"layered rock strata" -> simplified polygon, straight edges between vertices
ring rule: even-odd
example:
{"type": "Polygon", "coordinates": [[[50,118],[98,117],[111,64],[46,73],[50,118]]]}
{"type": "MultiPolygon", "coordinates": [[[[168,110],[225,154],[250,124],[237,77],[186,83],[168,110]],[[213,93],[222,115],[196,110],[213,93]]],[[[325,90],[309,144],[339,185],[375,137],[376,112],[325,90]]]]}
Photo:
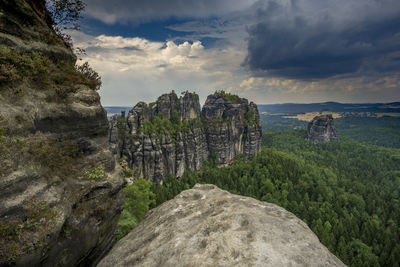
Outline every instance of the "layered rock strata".
{"type": "Polygon", "coordinates": [[[256,154],[261,148],[261,131],[257,106],[245,99],[223,93],[216,93],[208,97],[202,110],[200,108],[199,99],[197,94],[187,92],[179,98],[173,93],[161,95],[156,102],[148,104],[140,102],[130,111],[126,118],[121,116],[115,116],[110,119],[109,139],[114,153],[120,158],[125,159],[137,174],[156,182],[160,182],[167,175],[174,175],[180,177],[186,169],[199,170],[203,163],[211,158],[215,159],[221,164],[228,164],[236,157],[242,155],[246,159],[256,154]]]}
{"type": "Polygon", "coordinates": [[[236,156],[243,155],[246,159],[256,154],[261,148],[261,130],[257,105],[252,102],[249,103],[247,99],[231,96],[229,100],[224,95],[216,94],[208,96],[202,111],[203,118],[204,117],[208,148],[211,155],[215,155],[220,164],[225,164],[230,163],[236,156]]]}
{"type": "Polygon", "coordinates": [[[108,123],[105,110],[101,107],[99,94],[92,88],[82,73],[77,72],[74,66],[76,58],[70,48],[49,26],[48,15],[44,7],[45,1],[3,0],[0,4],[0,189],[0,266],[89,266],[96,263],[112,244],[119,217],[124,205],[124,201],[122,189],[124,181],[115,165],[115,160],[109,148],[108,135],[108,123]]]}
{"type": "Polygon", "coordinates": [[[150,211],[135,229],[117,243],[104,259],[99,263],[98,267],[119,266],[258,266],[345,266],[339,259],[329,252],[327,248],[320,243],[317,237],[304,222],[291,213],[274,204],[258,201],[252,198],[231,194],[212,185],[203,184],[182,192],[173,199],[150,211]]]}
{"type": "Polygon", "coordinates": [[[337,140],[337,136],[333,118],[331,114],[326,114],[328,115],[322,115],[314,117],[312,121],[308,123],[307,131],[308,135],[308,139],[314,142],[328,142],[332,140],[337,140]]]}

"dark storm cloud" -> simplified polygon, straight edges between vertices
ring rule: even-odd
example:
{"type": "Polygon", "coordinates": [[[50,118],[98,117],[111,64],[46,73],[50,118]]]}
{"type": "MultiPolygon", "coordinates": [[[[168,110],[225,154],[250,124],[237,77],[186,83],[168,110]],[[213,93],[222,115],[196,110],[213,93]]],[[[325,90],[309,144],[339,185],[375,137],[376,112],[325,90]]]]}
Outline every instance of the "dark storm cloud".
{"type": "Polygon", "coordinates": [[[305,1],[299,0],[285,1],[261,1],[257,9],[257,23],[249,27],[248,54],[244,64],[249,66],[255,75],[264,76],[271,76],[295,79],[314,79],[332,77],[336,75],[349,75],[362,72],[367,73],[387,72],[400,70],[400,1],[382,0],[343,0],[328,1],[330,6],[323,4],[327,1],[305,1]]]}
{"type": "Polygon", "coordinates": [[[111,1],[107,0],[86,0],[87,6],[86,11],[88,15],[107,23],[124,22],[128,21],[137,22],[150,21],[160,19],[164,19],[172,17],[183,18],[200,18],[223,15],[232,12],[237,11],[250,6],[258,0],[249,0],[245,1],[241,0],[129,0],[115,0],[111,1]]]}
{"type": "MultiPolygon", "coordinates": [[[[113,48],[106,48],[99,46],[93,45],[89,47],[84,50],[88,53],[94,53],[105,52],[109,51],[112,52],[113,50],[113,48]]],[[[136,51],[140,52],[144,50],[136,46],[125,46],[127,47],[115,48],[116,49],[127,51],[136,51]]]]}
{"type": "Polygon", "coordinates": [[[122,48],[120,49],[122,49],[130,51],[142,51],[142,49],[136,46],[127,46],[122,48]]]}

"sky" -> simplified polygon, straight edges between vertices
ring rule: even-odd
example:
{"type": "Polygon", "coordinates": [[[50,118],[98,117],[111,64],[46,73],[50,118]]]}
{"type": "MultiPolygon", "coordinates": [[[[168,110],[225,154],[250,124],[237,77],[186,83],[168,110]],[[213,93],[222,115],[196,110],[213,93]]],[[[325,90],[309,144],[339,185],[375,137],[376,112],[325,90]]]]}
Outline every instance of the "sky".
{"type": "Polygon", "coordinates": [[[161,0],[84,0],[87,6],[80,22],[81,32],[70,32],[75,46],[86,50],[86,55],[81,56],[81,62],[87,61],[101,75],[103,83],[100,93],[102,104],[106,106],[133,106],[140,101],[152,102],[162,94],[173,90],[178,94],[186,90],[199,93],[202,105],[207,96],[217,90],[223,90],[246,98],[258,104],[291,103],[307,103],[333,101],[349,103],[371,103],[400,101],[400,0],[394,0],[161,0]]]}

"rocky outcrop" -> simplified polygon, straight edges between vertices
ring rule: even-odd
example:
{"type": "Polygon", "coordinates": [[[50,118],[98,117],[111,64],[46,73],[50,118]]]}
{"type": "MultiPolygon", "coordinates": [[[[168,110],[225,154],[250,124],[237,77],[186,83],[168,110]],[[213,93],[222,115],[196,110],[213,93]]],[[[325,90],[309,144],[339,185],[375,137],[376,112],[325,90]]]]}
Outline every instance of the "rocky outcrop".
{"type": "Polygon", "coordinates": [[[99,263],[98,267],[119,266],[266,266],[346,266],[332,254],[319,241],[317,237],[304,222],[291,213],[274,204],[258,201],[252,198],[234,195],[220,189],[213,185],[195,185],[193,189],[184,191],[171,200],[150,211],[135,229],[117,243],[105,258],[99,263]]]}
{"type": "Polygon", "coordinates": [[[249,104],[247,99],[241,98],[223,93],[217,93],[212,95],[208,96],[202,111],[206,125],[205,129],[207,138],[207,142],[210,154],[215,155],[218,160],[221,164],[225,164],[229,163],[236,157],[242,154],[246,158],[252,156],[261,149],[261,128],[259,122],[259,115],[257,107],[253,102],[249,104]]]}
{"type": "Polygon", "coordinates": [[[44,1],[4,0],[0,4],[0,189],[2,193],[0,197],[0,265],[37,266],[88,266],[94,263],[110,248],[124,202],[122,188],[124,183],[112,153],[109,149],[108,134],[108,122],[98,94],[90,85],[84,74],[77,72],[74,66],[76,58],[69,47],[63,41],[48,25],[44,1]]]}
{"type": "Polygon", "coordinates": [[[51,20],[45,9],[45,0],[3,0],[0,9],[0,44],[6,45],[17,49],[21,51],[36,51],[48,57],[54,61],[66,61],[71,63],[75,63],[76,57],[71,50],[65,45],[63,40],[54,34],[54,32],[49,26],[51,20]]]}
{"type": "Polygon", "coordinates": [[[316,116],[308,125],[307,129],[308,135],[308,139],[314,142],[328,142],[332,140],[337,140],[336,130],[335,129],[332,115],[330,114],[326,115],[316,116]]]}
{"type": "Polygon", "coordinates": [[[220,92],[209,96],[202,110],[200,109],[199,98],[197,94],[187,92],[179,98],[173,93],[161,95],[156,102],[148,104],[140,102],[130,111],[127,117],[115,116],[110,119],[109,139],[114,153],[120,158],[126,159],[130,167],[136,171],[136,175],[140,175],[155,182],[160,182],[167,175],[174,175],[180,177],[186,169],[199,170],[204,162],[212,157],[222,164],[230,163],[236,157],[243,155],[246,159],[256,154],[261,148],[261,130],[257,107],[253,102],[249,104],[246,99],[220,92]]]}

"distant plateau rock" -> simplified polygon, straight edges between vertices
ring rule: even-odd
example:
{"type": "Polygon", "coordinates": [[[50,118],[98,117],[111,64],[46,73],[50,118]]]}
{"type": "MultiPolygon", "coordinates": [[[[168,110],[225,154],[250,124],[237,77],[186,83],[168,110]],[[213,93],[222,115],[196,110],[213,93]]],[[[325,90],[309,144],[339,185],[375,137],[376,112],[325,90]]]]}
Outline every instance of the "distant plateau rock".
{"type": "Polygon", "coordinates": [[[308,125],[307,129],[308,135],[308,139],[315,142],[328,142],[332,140],[337,140],[337,136],[333,118],[331,114],[327,114],[327,115],[316,116],[308,125]]]}

